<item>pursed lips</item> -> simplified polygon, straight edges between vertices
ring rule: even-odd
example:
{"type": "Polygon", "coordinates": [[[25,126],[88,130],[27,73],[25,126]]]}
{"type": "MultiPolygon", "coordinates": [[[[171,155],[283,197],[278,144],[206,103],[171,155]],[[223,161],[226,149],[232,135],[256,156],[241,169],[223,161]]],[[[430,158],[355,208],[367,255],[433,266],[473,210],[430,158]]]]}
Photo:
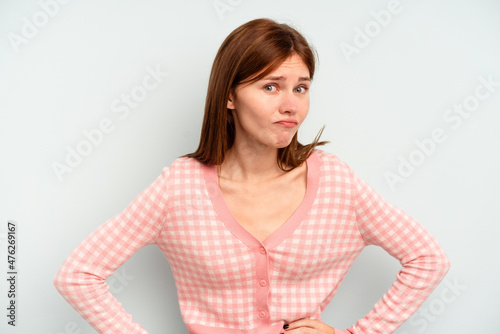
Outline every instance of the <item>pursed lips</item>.
{"type": "Polygon", "coordinates": [[[274,123],[287,127],[293,127],[299,123],[295,120],[291,119],[289,120],[282,120],[274,123]]]}

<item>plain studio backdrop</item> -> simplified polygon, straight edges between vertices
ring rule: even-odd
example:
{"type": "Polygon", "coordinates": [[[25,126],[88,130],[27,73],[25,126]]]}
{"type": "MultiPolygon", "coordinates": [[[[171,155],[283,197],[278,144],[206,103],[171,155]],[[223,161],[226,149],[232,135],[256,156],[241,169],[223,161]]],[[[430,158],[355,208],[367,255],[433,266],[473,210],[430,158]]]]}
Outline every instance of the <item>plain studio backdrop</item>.
{"type": "MultiPolygon", "coordinates": [[[[311,142],[320,128],[326,125],[322,139],[332,141],[322,149],[337,155],[390,202],[408,212],[436,237],[451,259],[452,269],[428,300],[396,333],[499,333],[500,291],[500,234],[498,204],[500,197],[500,19],[499,1],[364,0],[360,1],[255,1],[231,0],[167,1],[24,0],[0,2],[0,267],[7,276],[8,220],[17,222],[16,327],[8,325],[9,283],[3,277],[0,284],[0,333],[47,334],[95,333],[56,291],[52,281],[63,260],[76,245],[106,220],[119,212],[179,156],[197,149],[209,73],[214,56],[223,39],[236,27],[254,18],[267,17],[293,25],[306,36],[319,52],[319,63],[311,91],[311,109],[298,134],[303,143],[311,142]]],[[[111,290],[135,320],[152,333],[186,333],[177,304],[175,284],[167,261],[155,245],[142,248],[108,280],[111,290]]],[[[400,264],[381,249],[373,246],[365,249],[348,274],[331,304],[323,313],[324,322],[345,329],[367,313],[395,279],[400,264]]]]}

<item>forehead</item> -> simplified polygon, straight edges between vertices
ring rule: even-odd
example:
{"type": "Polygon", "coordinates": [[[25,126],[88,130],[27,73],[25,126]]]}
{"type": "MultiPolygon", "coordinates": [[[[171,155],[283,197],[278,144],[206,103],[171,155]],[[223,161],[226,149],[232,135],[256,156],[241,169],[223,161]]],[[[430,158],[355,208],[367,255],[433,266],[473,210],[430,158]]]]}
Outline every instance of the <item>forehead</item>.
{"type": "Polygon", "coordinates": [[[282,72],[297,72],[301,76],[309,76],[309,70],[307,66],[300,56],[296,54],[294,54],[278,66],[274,71],[270,72],[268,76],[273,76],[278,74],[282,74],[282,72]]]}

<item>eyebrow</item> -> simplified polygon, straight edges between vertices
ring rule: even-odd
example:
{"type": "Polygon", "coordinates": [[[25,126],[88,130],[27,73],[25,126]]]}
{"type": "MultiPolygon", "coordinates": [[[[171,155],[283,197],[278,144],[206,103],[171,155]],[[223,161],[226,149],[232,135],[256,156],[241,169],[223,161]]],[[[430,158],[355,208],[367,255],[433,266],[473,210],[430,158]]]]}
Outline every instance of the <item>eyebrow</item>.
{"type": "MultiPolygon", "coordinates": [[[[263,78],[263,80],[283,81],[286,81],[286,78],[283,76],[271,76],[263,78]]],[[[299,80],[297,81],[311,81],[310,77],[299,77],[299,80]]]]}

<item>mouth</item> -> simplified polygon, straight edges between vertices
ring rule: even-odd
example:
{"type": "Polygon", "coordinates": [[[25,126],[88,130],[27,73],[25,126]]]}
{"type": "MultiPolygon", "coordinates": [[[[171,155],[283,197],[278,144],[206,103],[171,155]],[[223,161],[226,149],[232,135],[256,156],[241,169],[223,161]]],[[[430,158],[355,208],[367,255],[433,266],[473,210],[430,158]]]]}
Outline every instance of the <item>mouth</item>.
{"type": "Polygon", "coordinates": [[[282,120],[284,121],[279,121],[274,124],[277,124],[286,127],[290,128],[296,126],[298,123],[296,121],[292,120],[282,120]]]}

